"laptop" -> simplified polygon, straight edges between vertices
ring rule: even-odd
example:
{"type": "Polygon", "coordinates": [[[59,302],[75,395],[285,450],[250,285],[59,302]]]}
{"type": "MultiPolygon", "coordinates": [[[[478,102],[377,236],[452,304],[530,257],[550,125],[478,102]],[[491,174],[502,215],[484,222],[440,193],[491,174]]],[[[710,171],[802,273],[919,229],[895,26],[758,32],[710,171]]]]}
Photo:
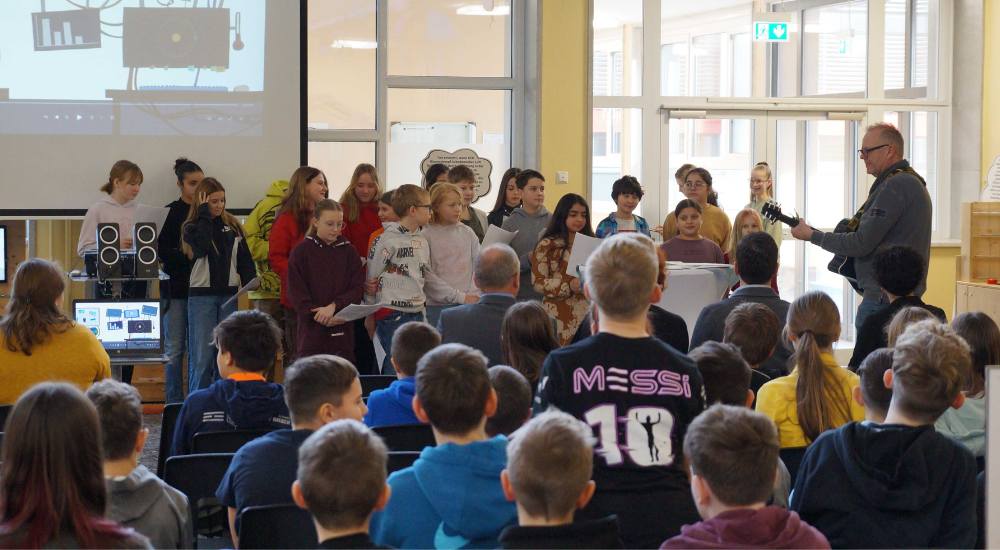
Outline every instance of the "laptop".
{"type": "Polygon", "coordinates": [[[74,318],[76,322],[86,327],[96,336],[110,356],[116,358],[142,358],[163,356],[163,341],[160,304],[159,300],[73,300],[74,318]]]}

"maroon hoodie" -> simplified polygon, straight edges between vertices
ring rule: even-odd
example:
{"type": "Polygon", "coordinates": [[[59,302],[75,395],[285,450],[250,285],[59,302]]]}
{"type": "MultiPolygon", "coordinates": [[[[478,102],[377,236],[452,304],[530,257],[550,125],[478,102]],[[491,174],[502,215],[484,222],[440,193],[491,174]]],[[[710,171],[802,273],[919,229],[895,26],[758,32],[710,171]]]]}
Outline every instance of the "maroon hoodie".
{"type": "Polygon", "coordinates": [[[741,509],[724,512],[710,519],[682,527],[681,534],[664,542],[660,549],[686,548],[691,549],[751,548],[830,549],[830,545],[825,536],[815,528],[801,520],[796,513],[776,506],[767,506],[758,510],[741,509]]]}

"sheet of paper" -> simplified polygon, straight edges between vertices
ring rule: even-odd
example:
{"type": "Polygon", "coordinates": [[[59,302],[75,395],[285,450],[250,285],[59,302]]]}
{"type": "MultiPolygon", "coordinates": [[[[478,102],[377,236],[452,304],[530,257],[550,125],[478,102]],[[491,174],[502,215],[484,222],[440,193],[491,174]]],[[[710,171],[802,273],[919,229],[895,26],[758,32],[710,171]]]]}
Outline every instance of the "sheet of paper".
{"type": "Polygon", "coordinates": [[[987,174],[986,185],[981,192],[980,201],[996,201],[1000,200],[1000,155],[993,162],[987,174]]]}
{"type": "Polygon", "coordinates": [[[602,241],[597,238],[584,235],[578,233],[575,237],[567,267],[567,274],[575,277],[579,277],[583,267],[591,254],[595,251],[602,241]]]}
{"type": "Polygon", "coordinates": [[[155,223],[158,236],[164,225],[169,212],[169,208],[144,205],[141,204],[136,206],[133,223],[155,223]]]}
{"type": "Polygon", "coordinates": [[[497,243],[508,244],[515,238],[519,231],[510,232],[492,224],[490,224],[487,230],[482,243],[481,246],[484,247],[497,243]]]}
{"type": "Polygon", "coordinates": [[[384,304],[351,304],[335,313],[334,318],[348,322],[363,318],[374,313],[380,309],[387,306],[384,304]]]}

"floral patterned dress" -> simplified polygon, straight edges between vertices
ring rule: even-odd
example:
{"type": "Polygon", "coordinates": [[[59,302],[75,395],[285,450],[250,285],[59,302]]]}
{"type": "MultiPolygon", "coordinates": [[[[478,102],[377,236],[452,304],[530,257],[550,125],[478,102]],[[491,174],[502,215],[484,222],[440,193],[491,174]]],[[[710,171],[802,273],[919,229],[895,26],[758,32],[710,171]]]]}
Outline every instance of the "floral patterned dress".
{"type": "Polygon", "coordinates": [[[572,277],[566,273],[571,249],[563,238],[545,238],[538,243],[531,256],[532,281],[534,289],[543,295],[542,303],[545,310],[557,321],[557,337],[561,346],[568,345],[588,312],[589,304],[581,290],[575,292],[571,287],[572,277]]]}

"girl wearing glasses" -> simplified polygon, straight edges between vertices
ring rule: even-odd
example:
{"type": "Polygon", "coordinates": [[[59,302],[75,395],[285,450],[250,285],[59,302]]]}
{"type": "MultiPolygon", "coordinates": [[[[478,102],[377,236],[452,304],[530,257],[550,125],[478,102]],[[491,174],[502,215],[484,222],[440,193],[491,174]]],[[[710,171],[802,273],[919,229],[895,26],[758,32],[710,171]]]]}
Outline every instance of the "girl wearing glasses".
{"type": "MultiPolygon", "coordinates": [[[[750,186],[750,201],[744,209],[752,209],[761,215],[763,206],[769,201],[773,200],[774,193],[772,172],[767,162],[758,162],[751,171],[750,186]]],[[[763,230],[771,236],[780,248],[782,241],[782,228],[781,223],[763,219],[763,230]]],[[[733,248],[738,243],[732,243],[733,248]]]]}
{"type": "MultiPolygon", "coordinates": [[[[710,203],[709,198],[713,192],[712,185],[712,176],[705,168],[692,168],[687,174],[682,189],[687,199],[696,202],[701,209],[701,219],[700,236],[712,241],[721,249],[728,249],[732,226],[728,217],[722,209],[710,203]]],[[[664,222],[664,228],[663,237],[665,241],[678,235],[678,216],[674,213],[670,213],[664,222]]]]}

